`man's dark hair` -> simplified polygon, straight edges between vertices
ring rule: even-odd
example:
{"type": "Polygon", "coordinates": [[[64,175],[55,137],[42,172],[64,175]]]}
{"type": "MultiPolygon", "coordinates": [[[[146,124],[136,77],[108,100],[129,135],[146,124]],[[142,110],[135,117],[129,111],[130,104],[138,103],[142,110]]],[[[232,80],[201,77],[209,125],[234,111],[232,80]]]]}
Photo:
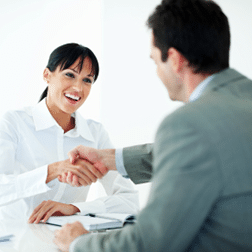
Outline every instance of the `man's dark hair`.
{"type": "Polygon", "coordinates": [[[160,49],[162,54],[162,61],[166,62],[168,55],[168,49],[172,47],[179,51],[189,62],[189,65],[194,68],[194,73],[214,73],[229,67],[230,32],[228,20],[226,16],[218,5],[212,1],[202,0],[163,0],[161,4],[157,6],[152,14],[147,21],[147,26],[152,29],[154,37],[154,45],[160,49]]]}

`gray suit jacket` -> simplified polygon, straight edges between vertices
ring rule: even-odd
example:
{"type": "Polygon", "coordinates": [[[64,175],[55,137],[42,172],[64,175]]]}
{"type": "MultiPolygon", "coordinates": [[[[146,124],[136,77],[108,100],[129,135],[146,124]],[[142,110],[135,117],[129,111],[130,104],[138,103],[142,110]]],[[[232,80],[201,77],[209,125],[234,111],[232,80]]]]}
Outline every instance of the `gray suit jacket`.
{"type": "Polygon", "coordinates": [[[82,236],[75,245],[74,251],[171,251],[175,252],[186,251],[230,251],[252,251],[252,94],[252,81],[232,69],[227,69],[215,75],[215,76],[199,99],[184,106],[165,118],[158,130],[153,148],[150,145],[124,149],[124,162],[128,173],[135,182],[148,181],[153,173],[151,190],[147,205],[138,215],[137,223],[131,226],[125,226],[122,230],[112,232],[108,235],[104,234],[82,236]],[[148,152],[144,151],[147,147],[148,152]]]}

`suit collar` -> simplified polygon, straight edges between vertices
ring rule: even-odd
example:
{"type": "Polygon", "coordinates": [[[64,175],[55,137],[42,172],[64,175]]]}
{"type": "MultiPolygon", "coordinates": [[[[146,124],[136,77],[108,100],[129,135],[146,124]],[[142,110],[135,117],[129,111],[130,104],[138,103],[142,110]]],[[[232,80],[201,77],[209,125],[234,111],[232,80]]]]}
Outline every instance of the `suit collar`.
{"type": "Polygon", "coordinates": [[[214,78],[210,81],[209,85],[207,86],[203,92],[203,94],[204,94],[212,90],[216,90],[220,88],[221,87],[228,85],[231,82],[241,79],[245,78],[242,74],[233,69],[229,68],[226,69],[221,71],[213,75],[214,78]]]}

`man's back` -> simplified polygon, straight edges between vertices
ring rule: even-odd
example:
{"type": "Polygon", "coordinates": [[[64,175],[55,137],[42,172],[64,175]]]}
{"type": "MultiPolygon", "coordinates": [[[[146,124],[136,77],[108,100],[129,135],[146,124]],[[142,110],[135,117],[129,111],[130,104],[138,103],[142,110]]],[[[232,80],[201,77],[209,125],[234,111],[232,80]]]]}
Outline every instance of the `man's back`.
{"type": "Polygon", "coordinates": [[[174,193],[164,193],[164,197],[170,202],[167,206],[167,217],[174,221],[173,226],[169,225],[171,221],[166,219],[168,228],[162,232],[167,232],[167,239],[171,233],[176,238],[165,245],[171,248],[166,251],[252,251],[252,217],[251,213],[252,199],[252,95],[252,82],[232,69],[228,69],[217,74],[204,93],[197,101],[190,103],[166,118],[159,129],[154,150],[154,165],[157,179],[153,181],[154,184],[160,182],[163,177],[163,185],[168,190],[174,193]],[[163,176],[166,169],[167,176],[163,176]],[[160,178],[158,173],[163,174],[160,178]]]}

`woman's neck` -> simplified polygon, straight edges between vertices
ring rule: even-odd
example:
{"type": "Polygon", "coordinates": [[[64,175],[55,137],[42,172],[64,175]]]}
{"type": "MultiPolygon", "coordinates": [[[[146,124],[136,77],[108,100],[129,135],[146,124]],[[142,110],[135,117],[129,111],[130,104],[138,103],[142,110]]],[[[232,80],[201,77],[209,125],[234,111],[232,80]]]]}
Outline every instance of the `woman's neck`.
{"type": "Polygon", "coordinates": [[[75,118],[73,117],[69,114],[62,112],[56,111],[51,109],[47,106],[50,113],[55,120],[58,124],[64,131],[64,134],[75,127],[75,118]]]}
{"type": "Polygon", "coordinates": [[[70,116],[70,115],[55,114],[55,116],[53,116],[55,120],[58,124],[64,131],[64,133],[65,133],[74,128],[75,126],[75,118],[70,116]]]}

